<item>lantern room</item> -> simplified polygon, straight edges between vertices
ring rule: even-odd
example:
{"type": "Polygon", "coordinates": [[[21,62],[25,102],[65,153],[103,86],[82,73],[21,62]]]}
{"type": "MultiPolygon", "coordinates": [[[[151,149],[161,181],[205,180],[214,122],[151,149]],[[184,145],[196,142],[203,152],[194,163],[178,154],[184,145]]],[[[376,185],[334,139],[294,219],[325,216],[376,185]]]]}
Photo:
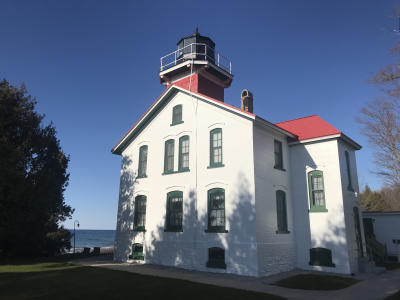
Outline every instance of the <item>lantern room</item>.
{"type": "MultiPolygon", "coordinates": [[[[212,39],[206,36],[201,35],[196,27],[196,31],[191,35],[182,38],[178,41],[176,50],[160,58],[161,65],[159,74],[160,78],[160,82],[164,85],[170,85],[185,77],[196,75],[196,76],[204,78],[223,89],[229,87],[233,78],[231,61],[215,50],[216,45],[212,39]]],[[[223,95],[223,90],[216,94],[223,95]]]]}

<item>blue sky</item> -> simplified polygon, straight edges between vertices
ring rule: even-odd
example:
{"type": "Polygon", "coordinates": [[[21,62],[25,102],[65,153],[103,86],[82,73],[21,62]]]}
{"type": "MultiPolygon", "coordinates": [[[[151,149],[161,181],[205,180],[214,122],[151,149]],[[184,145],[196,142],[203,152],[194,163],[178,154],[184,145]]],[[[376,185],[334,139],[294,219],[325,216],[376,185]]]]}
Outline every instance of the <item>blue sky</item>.
{"type": "Polygon", "coordinates": [[[388,51],[400,38],[392,32],[398,25],[393,16],[399,1],[219,1],[28,1],[2,0],[0,12],[0,78],[5,78],[15,85],[25,83],[29,92],[38,100],[37,111],[46,114],[45,122],[54,121],[63,150],[70,155],[70,183],[65,194],[66,202],[76,209],[73,219],[65,223],[70,229],[74,219],[78,219],[83,229],[114,229],[116,222],[120,165],[120,157],[110,154],[111,148],[163,90],[158,78],[160,57],[175,50],[177,41],[182,37],[193,33],[197,25],[201,34],[211,37],[216,43],[217,50],[232,60],[234,76],[233,84],[225,93],[226,103],[240,106],[240,91],[245,88],[253,92],[255,113],[275,123],[316,113],[365,147],[357,153],[359,182],[379,189],[382,183],[373,173],[372,152],[355,119],[366,102],[381,94],[378,88],[368,85],[367,80],[382,66],[393,60],[388,51]]]}

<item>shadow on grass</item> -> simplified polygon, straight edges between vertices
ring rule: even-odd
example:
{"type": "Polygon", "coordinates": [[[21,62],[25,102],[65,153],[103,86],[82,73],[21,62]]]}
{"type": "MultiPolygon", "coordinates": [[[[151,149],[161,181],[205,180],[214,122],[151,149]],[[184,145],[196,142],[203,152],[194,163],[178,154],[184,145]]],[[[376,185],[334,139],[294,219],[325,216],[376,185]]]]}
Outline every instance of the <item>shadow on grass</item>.
{"type": "Polygon", "coordinates": [[[2,299],[87,299],[121,299],[125,298],[152,299],[223,299],[285,299],[278,296],[235,289],[202,284],[181,280],[149,276],[119,271],[93,267],[76,267],[68,269],[54,271],[40,272],[12,273],[0,273],[0,282],[2,282],[2,299]]]}
{"type": "Polygon", "coordinates": [[[74,253],[68,253],[70,254],[66,254],[50,257],[27,258],[26,257],[16,258],[6,258],[0,259],[0,267],[3,265],[26,265],[35,263],[39,263],[52,262],[50,263],[59,262],[65,262],[77,259],[85,258],[89,258],[99,256],[112,256],[112,254],[98,254],[94,255],[90,253],[90,254],[77,253],[73,254],[74,253]]]}
{"type": "Polygon", "coordinates": [[[385,300],[400,300],[400,291],[398,291],[398,292],[392,295],[385,298],[385,300]]]}
{"type": "Polygon", "coordinates": [[[275,283],[275,285],[287,288],[309,290],[337,290],[345,288],[357,283],[361,281],[352,278],[327,275],[304,274],[300,274],[287,278],[283,279],[275,283]]]}

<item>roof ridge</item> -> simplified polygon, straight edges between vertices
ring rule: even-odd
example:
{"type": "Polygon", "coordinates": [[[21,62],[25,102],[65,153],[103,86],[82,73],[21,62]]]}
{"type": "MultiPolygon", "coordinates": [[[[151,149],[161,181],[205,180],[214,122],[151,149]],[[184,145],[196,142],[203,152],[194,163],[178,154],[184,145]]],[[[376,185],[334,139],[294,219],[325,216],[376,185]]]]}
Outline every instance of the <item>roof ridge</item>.
{"type": "Polygon", "coordinates": [[[288,120],[275,123],[275,124],[279,124],[289,122],[298,120],[303,119],[314,117],[315,117],[315,116],[320,118],[322,119],[319,115],[315,114],[313,115],[302,117],[297,118],[288,120]]]}

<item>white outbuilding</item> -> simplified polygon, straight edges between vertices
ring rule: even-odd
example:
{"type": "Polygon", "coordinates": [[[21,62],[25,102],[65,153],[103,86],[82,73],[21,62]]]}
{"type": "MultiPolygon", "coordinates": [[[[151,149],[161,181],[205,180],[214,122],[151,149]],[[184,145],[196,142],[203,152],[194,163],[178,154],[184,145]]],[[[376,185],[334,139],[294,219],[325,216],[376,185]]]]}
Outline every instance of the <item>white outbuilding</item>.
{"type": "Polygon", "coordinates": [[[361,146],[318,116],[312,116],[274,124],[253,113],[253,95],[247,90],[242,91],[240,108],[224,103],[224,89],[229,87],[233,79],[231,62],[215,51],[215,44],[210,38],[200,35],[196,29],[196,34],[180,39],[177,50],[161,59],[160,81],[167,87],[161,95],[113,148],[111,152],[122,156],[118,214],[114,260],[150,263],[203,271],[221,272],[253,276],[263,276],[296,268],[349,274],[357,272],[365,254],[365,243],[360,215],[359,191],[355,153],[361,146]]]}

